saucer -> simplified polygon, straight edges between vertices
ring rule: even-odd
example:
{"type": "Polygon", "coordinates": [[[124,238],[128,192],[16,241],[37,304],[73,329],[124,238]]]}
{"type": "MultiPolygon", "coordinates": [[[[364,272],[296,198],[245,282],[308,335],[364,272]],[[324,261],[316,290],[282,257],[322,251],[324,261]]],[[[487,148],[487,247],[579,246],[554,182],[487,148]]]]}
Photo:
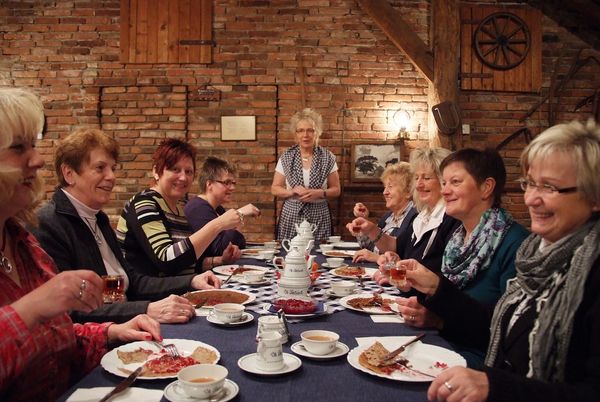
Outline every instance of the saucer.
{"type": "Polygon", "coordinates": [[[354,289],[352,293],[348,294],[339,294],[335,293],[332,289],[328,289],[327,291],[326,289],[326,295],[329,297],[343,297],[348,296],[354,294],[358,291],[358,289],[354,289]]]}
{"type": "Polygon", "coordinates": [[[256,353],[252,353],[241,357],[238,361],[238,366],[243,370],[250,373],[259,375],[268,376],[273,376],[285,374],[296,370],[301,367],[302,364],[300,359],[293,355],[287,353],[283,353],[284,367],[276,371],[266,371],[261,369],[257,367],[256,362],[256,353]]]}
{"type": "Polygon", "coordinates": [[[236,280],[238,283],[250,286],[259,286],[271,284],[271,281],[267,280],[269,279],[264,279],[260,281],[254,282],[249,282],[242,278],[240,278],[236,280]]]}
{"type": "MultiPolygon", "coordinates": [[[[194,398],[186,395],[182,392],[177,389],[176,385],[178,382],[178,380],[169,384],[164,390],[164,397],[168,400],[172,402],[196,402],[207,401],[210,399],[204,399],[194,398]]],[[[219,398],[219,402],[224,402],[229,401],[235,397],[239,392],[239,386],[234,382],[226,378],[224,385],[226,392],[220,400],[219,398]]]]}
{"type": "Polygon", "coordinates": [[[212,314],[207,315],[207,321],[216,325],[225,326],[233,326],[242,325],[247,323],[253,321],[254,317],[252,314],[245,312],[242,316],[241,320],[229,323],[222,322],[222,321],[218,319],[212,314]]]}
{"type": "Polygon", "coordinates": [[[349,347],[341,342],[337,342],[336,348],[330,353],[326,355],[315,355],[309,352],[302,345],[302,341],[298,341],[291,346],[291,351],[301,356],[317,360],[327,360],[336,358],[345,355],[349,352],[349,347]]]}
{"type": "Polygon", "coordinates": [[[321,266],[326,268],[333,269],[343,268],[348,267],[348,264],[343,263],[340,265],[335,267],[331,267],[327,262],[325,262],[321,264],[321,266]]]}

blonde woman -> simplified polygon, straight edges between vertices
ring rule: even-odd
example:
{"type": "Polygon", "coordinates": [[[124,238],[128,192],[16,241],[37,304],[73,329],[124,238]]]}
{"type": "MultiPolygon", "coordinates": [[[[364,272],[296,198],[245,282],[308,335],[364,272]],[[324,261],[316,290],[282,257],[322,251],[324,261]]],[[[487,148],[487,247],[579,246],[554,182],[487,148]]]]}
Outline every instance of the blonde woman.
{"type": "Polygon", "coordinates": [[[295,225],[305,220],[317,226],[314,236],[316,241],[324,240],[331,235],[331,217],[327,200],[339,197],[340,193],[340,186],[338,170],[335,156],[328,150],[318,145],[319,138],[322,133],[322,117],[312,109],[308,108],[297,113],[292,117],[290,125],[291,131],[295,133],[297,144],[285,151],[277,163],[271,189],[273,195],[284,201],[278,224],[277,239],[293,238],[296,234],[295,225]]]}

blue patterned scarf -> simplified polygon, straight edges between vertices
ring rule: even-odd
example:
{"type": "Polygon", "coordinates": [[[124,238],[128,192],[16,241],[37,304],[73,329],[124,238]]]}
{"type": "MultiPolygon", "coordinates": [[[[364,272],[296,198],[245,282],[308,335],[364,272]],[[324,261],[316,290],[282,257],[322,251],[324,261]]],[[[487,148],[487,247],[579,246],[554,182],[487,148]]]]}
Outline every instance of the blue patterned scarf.
{"type": "Polygon", "coordinates": [[[490,208],[484,212],[479,223],[471,234],[471,238],[465,243],[466,230],[463,225],[457,229],[447,244],[443,254],[441,272],[461,290],[477,276],[478,272],[488,269],[491,259],[514,221],[511,215],[502,208],[490,208]]]}

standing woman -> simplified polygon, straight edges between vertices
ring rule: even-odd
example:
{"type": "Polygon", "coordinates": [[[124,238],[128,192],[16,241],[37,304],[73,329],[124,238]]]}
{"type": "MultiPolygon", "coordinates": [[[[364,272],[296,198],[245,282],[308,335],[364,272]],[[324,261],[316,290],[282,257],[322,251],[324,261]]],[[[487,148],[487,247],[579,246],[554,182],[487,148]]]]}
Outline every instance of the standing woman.
{"type": "Polygon", "coordinates": [[[67,311],[91,311],[102,304],[102,279],[92,271],[81,269],[57,274],[54,263],[22,224],[33,221],[33,208],[41,197],[42,184],[37,172],[43,165],[43,160],[35,148],[36,136],[41,132],[44,120],[42,103],[33,93],[22,89],[2,88],[0,92],[0,232],[0,349],[0,401],[54,401],[78,379],[96,366],[110,343],[138,340],[161,339],[159,324],[146,316],[139,316],[124,324],[72,324],[67,311]]]}
{"type": "MultiPolygon", "coordinates": [[[[213,261],[200,258],[205,250],[221,231],[238,227],[244,223],[244,217],[258,215],[258,209],[250,205],[237,209],[230,209],[198,230],[192,232],[184,212],[182,201],[189,191],[196,171],[196,150],[190,143],[173,138],[162,141],[153,154],[153,186],[133,196],[126,204],[117,225],[117,235],[126,260],[141,273],[153,276],[171,276],[199,272],[212,269],[213,261]]],[[[232,263],[242,255],[237,246],[230,245],[224,250],[219,263],[232,263]]]]}
{"type": "Polygon", "coordinates": [[[278,161],[275,171],[271,189],[272,194],[284,201],[278,224],[277,240],[290,239],[296,235],[295,225],[301,223],[304,219],[317,226],[314,236],[317,243],[331,235],[331,216],[327,202],[327,198],[337,198],[340,194],[340,186],[338,168],[335,157],[330,151],[318,145],[319,138],[322,133],[322,116],[312,109],[307,108],[293,115],[290,124],[291,131],[296,135],[297,144],[285,151],[278,161]]]}

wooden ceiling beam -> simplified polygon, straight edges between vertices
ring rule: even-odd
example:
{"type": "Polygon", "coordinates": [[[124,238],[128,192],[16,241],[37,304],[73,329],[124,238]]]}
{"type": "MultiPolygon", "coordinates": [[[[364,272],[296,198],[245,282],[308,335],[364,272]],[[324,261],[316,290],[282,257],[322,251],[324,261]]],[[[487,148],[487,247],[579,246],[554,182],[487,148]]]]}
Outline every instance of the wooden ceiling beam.
{"type": "Polygon", "coordinates": [[[401,16],[386,0],[356,0],[359,4],[371,17],[393,43],[404,52],[417,69],[431,82],[434,80],[433,56],[426,45],[401,16]]]}

